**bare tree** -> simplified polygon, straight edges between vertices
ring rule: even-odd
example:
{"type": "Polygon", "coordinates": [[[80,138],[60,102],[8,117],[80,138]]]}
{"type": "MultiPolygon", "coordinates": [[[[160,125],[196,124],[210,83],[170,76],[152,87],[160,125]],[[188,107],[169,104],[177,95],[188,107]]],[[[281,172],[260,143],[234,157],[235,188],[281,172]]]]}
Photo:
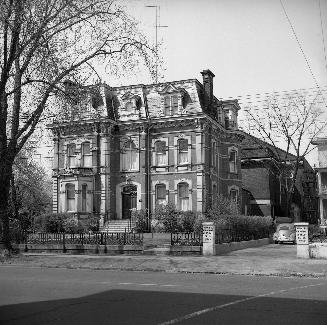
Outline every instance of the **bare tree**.
{"type": "Polygon", "coordinates": [[[138,31],[136,22],[113,0],[2,0],[0,6],[0,63],[1,67],[0,76],[0,212],[2,220],[3,234],[3,240],[10,250],[8,206],[9,191],[13,170],[13,165],[15,158],[31,136],[49,108],[49,100],[64,91],[63,82],[69,79],[83,84],[96,73],[97,69],[101,64],[109,69],[112,74],[132,69],[143,60],[144,64],[153,72],[153,66],[152,62],[155,51],[151,49],[143,35],[138,31]]]}
{"type": "Polygon", "coordinates": [[[270,158],[284,193],[286,194],[286,211],[289,215],[293,195],[301,166],[306,163],[305,158],[314,148],[311,143],[314,138],[325,129],[326,123],[323,119],[323,111],[324,99],[322,93],[318,91],[312,96],[301,94],[295,92],[286,94],[283,98],[276,96],[266,98],[262,107],[249,106],[245,109],[246,113],[246,125],[244,125],[245,130],[251,134],[259,138],[257,145],[265,149],[270,158]]]}

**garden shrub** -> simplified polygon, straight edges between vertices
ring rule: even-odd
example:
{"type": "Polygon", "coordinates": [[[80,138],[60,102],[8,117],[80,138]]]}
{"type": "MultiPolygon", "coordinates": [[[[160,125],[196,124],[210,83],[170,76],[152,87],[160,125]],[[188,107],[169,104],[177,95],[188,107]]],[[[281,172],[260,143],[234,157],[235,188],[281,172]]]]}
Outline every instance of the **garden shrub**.
{"type": "Polygon", "coordinates": [[[48,213],[50,214],[46,214],[38,216],[34,218],[34,230],[38,232],[51,232],[49,233],[63,232],[64,230],[64,220],[68,218],[69,218],[70,215],[65,213],[48,213]]]}
{"type": "Polygon", "coordinates": [[[194,212],[190,211],[178,211],[173,203],[169,203],[165,205],[159,205],[152,214],[151,227],[154,232],[188,232],[186,233],[194,232],[195,226],[197,225],[198,221],[197,222],[198,216],[194,212]]]}
{"type": "Polygon", "coordinates": [[[164,228],[164,232],[177,232],[178,230],[178,212],[176,209],[175,205],[171,203],[167,203],[166,205],[160,205],[156,207],[152,217],[155,219],[159,221],[157,222],[162,222],[164,228]]]}
{"type": "Polygon", "coordinates": [[[99,223],[100,217],[94,215],[90,215],[84,222],[83,224],[87,232],[88,231],[93,231],[95,232],[99,230],[99,223]]]}
{"type": "Polygon", "coordinates": [[[196,219],[196,215],[194,212],[190,211],[181,211],[179,212],[178,213],[177,225],[177,229],[179,232],[183,232],[190,233],[194,231],[194,227],[196,219]]]}
{"type": "Polygon", "coordinates": [[[66,213],[52,213],[43,215],[34,218],[34,231],[39,232],[45,232],[54,233],[61,232],[78,233],[92,231],[98,231],[98,217],[91,215],[86,219],[79,222],[76,217],[72,214],[66,213]]]}
{"type": "Polygon", "coordinates": [[[147,232],[148,230],[148,212],[147,210],[141,209],[142,210],[137,210],[132,212],[132,218],[135,222],[135,226],[134,231],[140,233],[147,232]]]}

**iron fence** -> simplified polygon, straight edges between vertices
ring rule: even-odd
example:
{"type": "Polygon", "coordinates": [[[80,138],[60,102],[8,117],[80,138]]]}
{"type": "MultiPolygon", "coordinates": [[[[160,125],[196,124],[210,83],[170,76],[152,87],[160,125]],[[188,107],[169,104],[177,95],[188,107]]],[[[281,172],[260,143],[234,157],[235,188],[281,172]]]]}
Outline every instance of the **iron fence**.
{"type": "Polygon", "coordinates": [[[256,230],[248,231],[250,230],[243,230],[235,228],[231,229],[232,228],[223,228],[216,230],[216,231],[215,237],[216,235],[215,242],[217,244],[245,241],[254,240],[271,237],[272,232],[268,229],[256,230]]]}
{"type": "Polygon", "coordinates": [[[16,243],[27,244],[51,244],[66,245],[70,244],[81,245],[143,245],[143,233],[113,233],[95,232],[93,233],[25,233],[16,238],[16,243]]]}
{"type": "Polygon", "coordinates": [[[171,245],[176,246],[201,246],[202,244],[202,233],[171,233],[171,245]]]}

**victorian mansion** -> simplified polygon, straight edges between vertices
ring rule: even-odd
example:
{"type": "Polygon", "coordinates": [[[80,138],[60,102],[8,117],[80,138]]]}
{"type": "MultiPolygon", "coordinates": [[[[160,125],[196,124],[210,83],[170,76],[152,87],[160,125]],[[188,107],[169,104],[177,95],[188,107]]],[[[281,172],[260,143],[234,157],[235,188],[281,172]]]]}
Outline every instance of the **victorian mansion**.
{"type": "Polygon", "coordinates": [[[209,70],[202,71],[203,85],[196,79],[183,80],[156,84],[113,87],[103,84],[81,87],[69,81],[65,82],[67,100],[65,109],[50,126],[54,136],[53,195],[53,212],[73,212],[80,218],[86,218],[91,214],[100,215],[102,226],[107,220],[118,219],[130,219],[132,209],[148,209],[151,213],[157,205],[172,202],[180,210],[204,213],[220,193],[238,202],[241,198],[241,178],[239,145],[242,135],[238,130],[237,117],[240,108],[236,100],[220,101],[213,94],[213,82],[214,74],[209,70]]]}

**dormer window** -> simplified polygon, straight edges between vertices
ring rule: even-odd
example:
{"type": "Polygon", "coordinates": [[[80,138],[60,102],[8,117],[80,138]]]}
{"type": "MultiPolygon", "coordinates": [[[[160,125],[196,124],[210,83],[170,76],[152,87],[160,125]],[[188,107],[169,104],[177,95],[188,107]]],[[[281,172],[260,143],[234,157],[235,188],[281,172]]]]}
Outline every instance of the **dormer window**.
{"type": "Polygon", "coordinates": [[[161,105],[160,114],[163,116],[175,116],[180,114],[184,114],[185,104],[185,97],[187,93],[184,88],[177,87],[173,84],[167,84],[159,93],[161,96],[161,105]]]}
{"type": "Polygon", "coordinates": [[[132,93],[131,92],[127,92],[122,98],[123,104],[123,106],[126,112],[130,114],[135,114],[138,109],[139,111],[142,105],[142,101],[140,96],[132,93]]]}
{"type": "Polygon", "coordinates": [[[133,103],[131,102],[127,102],[125,106],[125,109],[130,112],[133,110],[133,103]]]}
{"type": "Polygon", "coordinates": [[[166,95],[164,99],[164,115],[166,116],[177,115],[178,113],[178,96],[176,95],[166,95]]]}

